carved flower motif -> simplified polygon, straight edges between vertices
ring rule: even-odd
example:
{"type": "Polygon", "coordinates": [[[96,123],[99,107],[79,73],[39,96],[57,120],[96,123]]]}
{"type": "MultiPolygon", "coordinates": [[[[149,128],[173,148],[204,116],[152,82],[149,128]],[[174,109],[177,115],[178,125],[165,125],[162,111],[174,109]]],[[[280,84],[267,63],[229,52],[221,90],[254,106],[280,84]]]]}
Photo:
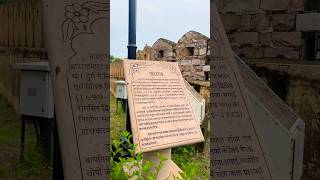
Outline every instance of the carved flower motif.
{"type": "Polygon", "coordinates": [[[65,14],[67,18],[71,19],[74,23],[84,23],[88,22],[89,18],[88,17],[89,14],[88,9],[82,7],[80,4],[76,3],[75,4],[67,6],[66,5],[66,10],[65,14]]]}

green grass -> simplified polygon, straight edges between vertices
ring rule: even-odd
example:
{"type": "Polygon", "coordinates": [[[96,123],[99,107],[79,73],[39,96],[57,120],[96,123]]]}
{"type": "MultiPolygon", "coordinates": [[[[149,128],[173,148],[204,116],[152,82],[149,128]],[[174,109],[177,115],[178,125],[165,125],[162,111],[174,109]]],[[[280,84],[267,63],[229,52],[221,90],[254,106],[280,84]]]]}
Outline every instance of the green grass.
{"type": "MultiPolygon", "coordinates": [[[[172,149],[172,159],[183,171],[189,175],[195,175],[197,179],[205,180],[210,179],[210,150],[209,143],[207,142],[203,151],[199,151],[195,144],[194,146],[190,145],[172,149]]],[[[110,123],[111,133],[110,135],[111,141],[120,136],[121,130],[125,130],[126,126],[126,116],[122,109],[118,109],[118,112],[116,112],[116,100],[114,96],[110,95],[110,123]]],[[[119,101],[119,107],[121,106],[119,101]]]]}
{"type": "Polygon", "coordinates": [[[20,161],[20,124],[19,117],[8,103],[4,98],[0,96],[0,180],[44,180],[51,179],[51,169],[44,161],[42,157],[35,149],[36,140],[34,131],[32,125],[26,125],[25,160],[22,164],[20,161]]]}

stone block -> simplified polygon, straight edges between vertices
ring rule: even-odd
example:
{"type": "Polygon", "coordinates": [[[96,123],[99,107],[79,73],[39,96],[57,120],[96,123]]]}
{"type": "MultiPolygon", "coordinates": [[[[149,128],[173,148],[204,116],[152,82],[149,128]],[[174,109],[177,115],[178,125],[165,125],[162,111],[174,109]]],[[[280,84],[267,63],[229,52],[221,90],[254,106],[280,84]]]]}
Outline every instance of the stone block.
{"type": "Polygon", "coordinates": [[[259,44],[259,36],[258,32],[238,32],[240,33],[236,32],[238,33],[234,33],[234,41],[236,44],[243,45],[252,45],[259,44]]]}
{"type": "Polygon", "coordinates": [[[271,37],[271,33],[260,33],[260,44],[263,46],[271,46],[272,42],[271,40],[272,38],[271,37]]]}
{"type": "Polygon", "coordinates": [[[193,56],[194,55],[195,56],[199,56],[199,50],[198,49],[194,49],[193,53],[194,52],[193,56]]]}
{"type": "Polygon", "coordinates": [[[207,51],[207,48],[206,47],[204,48],[199,49],[199,54],[200,56],[205,55],[206,55],[207,51]]]}
{"type": "Polygon", "coordinates": [[[268,30],[270,26],[269,15],[265,14],[263,14],[259,13],[261,14],[252,15],[251,24],[253,25],[251,25],[255,31],[263,31],[268,30]]]}
{"type": "Polygon", "coordinates": [[[195,65],[200,65],[201,64],[201,60],[199,59],[192,59],[192,64],[195,65]]]}
{"type": "Polygon", "coordinates": [[[206,59],[201,59],[201,61],[200,65],[203,66],[206,64],[206,59]]]}
{"type": "Polygon", "coordinates": [[[227,32],[230,32],[235,31],[241,27],[241,17],[243,16],[232,14],[222,14],[221,17],[221,19],[223,23],[224,27],[227,32]]]}
{"type": "Polygon", "coordinates": [[[205,74],[202,70],[201,72],[195,72],[195,75],[201,76],[205,76],[205,74]]]}
{"type": "Polygon", "coordinates": [[[307,13],[303,14],[298,14],[296,20],[296,29],[299,31],[319,31],[320,29],[320,13],[307,13]]]}
{"type": "Polygon", "coordinates": [[[272,34],[272,42],[273,46],[278,47],[300,47],[302,44],[302,36],[301,32],[275,32],[273,33],[272,34]]]}
{"type": "Polygon", "coordinates": [[[287,10],[289,7],[290,0],[261,0],[261,8],[267,10],[287,10]]]}
{"type": "Polygon", "coordinates": [[[183,65],[190,65],[191,64],[191,60],[181,60],[176,62],[178,62],[178,64],[183,65]]]}
{"type": "Polygon", "coordinates": [[[253,30],[252,24],[251,21],[251,15],[244,14],[246,15],[241,15],[241,17],[240,21],[239,21],[241,25],[239,31],[249,31],[253,30]]]}
{"type": "Polygon", "coordinates": [[[219,9],[220,12],[240,12],[247,11],[251,12],[255,11],[259,11],[259,8],[260,0],[217,0],[217,5],[219,9]]]}
{"type": "Polygon", "coordinates": [[[305,0],[290,0],[289,9],[289,10],[294,11],[303,11],[305,6],[305,0]]]}
{"type": "Polygon", "coordinates": [[[295,27],[295,16],[297,15],[291,14],[276,14],[272,15],[272,26],[275,31],[289,31],[294,29],[295,27]]]}
{"type": "Polygon", "coordinates": [[[237,52],[240,57],[245,58],[250,58],[255,59],[264,57],[263,56],[263,48],[261,47],[255,46],[257,47],[247,47],[249,46],[241,48],[240,48],[237,52]]]}
{"type": "Polygon", "coordinates": [[[195,70],[198,71],[203,71],[203,66],[201,65],[199,66],[195,66],[195,70]]]}
{"type": "Polygon", "coordinates": [[[284,59],[295,60],[300,59],[300,53],[299,49],[291,48],[276,48],[268,47],[264,49],[264,57],[267,58],[275,58],[284,59]]]}
{"type": "Polygon", "coordinates": [[[185,76],[191,76],[192,75],[191,72],[182,72],[182,75],[185,76]]]}

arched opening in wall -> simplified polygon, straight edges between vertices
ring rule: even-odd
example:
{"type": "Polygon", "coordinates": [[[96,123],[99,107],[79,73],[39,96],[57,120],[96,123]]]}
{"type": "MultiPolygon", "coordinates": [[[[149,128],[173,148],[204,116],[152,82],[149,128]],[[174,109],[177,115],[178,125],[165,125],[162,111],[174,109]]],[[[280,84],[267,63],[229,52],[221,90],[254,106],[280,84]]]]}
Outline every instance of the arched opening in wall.
{"type": "Polygon", "coordinates": [[[164,58],[164,50],[160,50],[159,52],[159,56],[158,57],[160,58],[164,58]]]}

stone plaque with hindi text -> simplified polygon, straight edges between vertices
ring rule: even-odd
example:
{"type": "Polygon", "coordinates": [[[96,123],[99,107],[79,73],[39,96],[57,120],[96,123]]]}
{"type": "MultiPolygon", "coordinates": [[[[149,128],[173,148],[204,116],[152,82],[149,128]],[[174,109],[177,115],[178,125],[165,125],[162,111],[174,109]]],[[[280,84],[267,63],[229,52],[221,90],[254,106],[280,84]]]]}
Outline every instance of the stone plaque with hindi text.
{"type": "Polygon", "coordinates": [[[200,126],[196,119],[190,103],[184,81],[177,63],[151,61],[129,60],[124,60],[125,79],[127,84],[128,98],[131,122],[134,143],[137,144],[137,152],[147,152],[170,148],[204,141],[200,126]]]}
{"type": "Polygon", "coordinates": [[[54,95],[56,116],[61,150],[64,178],[68,180],[95,180],[108,179],[109,171],[108,166],[109,156],[109,119],[108,115],[109,107],[109,99],[108,95],[109,85],[109,68],[108,64],[109,54],[109,2],[102,0],[85,1],[83,0],[43,0],[44,25],[46,40],[46,48],[48,53],[51,75],[53,82],[54,95]]]}
{"type": "Polygon", "coordinates": [[[212,116],[213,120],[211,126],[212,131],[211,140],[211,178],[215,180],[269,180],[273,178],[273,171],[267,156],[264,151],[253,123],[253,120],[249,111],[253,109],[248,106],[247,93],[244,93],[244,84],[240,74],[238,71],[235,59],[215,5],[215,1],[211,1],[211,82],[212,116]]]}

